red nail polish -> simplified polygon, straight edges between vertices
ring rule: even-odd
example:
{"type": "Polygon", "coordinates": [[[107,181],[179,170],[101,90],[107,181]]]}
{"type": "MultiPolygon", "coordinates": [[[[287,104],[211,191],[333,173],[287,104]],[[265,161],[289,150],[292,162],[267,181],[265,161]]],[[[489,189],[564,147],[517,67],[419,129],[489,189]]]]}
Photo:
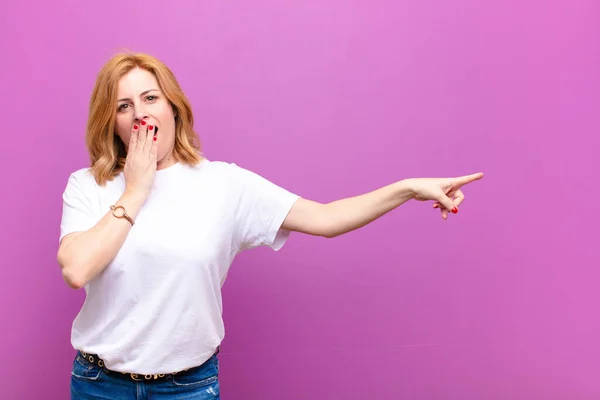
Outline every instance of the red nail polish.
{"type": "Polygon", "coordinates": [[[458,214],[458,210],[457,207],[454,207],[452,210],[452,212],[456,214],[457,212],[458,214]]]}
{"type": "Polygon", "coordinates": [[[136,130],[139,128],[138,125],[134,125],[133,128],[136,130]]]}
{"type": "Polygon", "coordinates": [[[154,128],[153,125],[149,125],[148,128],[150,130],[152,130],[154,128]]]}
{"type": "Polygon", "coordinates": [[[145,121],[141,121],[141,125],[146,125],[146,122],[145,121]]]}
{"type": "Polygon", "coordinates": [[[154,141],[157,141],[157,137],[155,135],[153,138],[154,141]]]}

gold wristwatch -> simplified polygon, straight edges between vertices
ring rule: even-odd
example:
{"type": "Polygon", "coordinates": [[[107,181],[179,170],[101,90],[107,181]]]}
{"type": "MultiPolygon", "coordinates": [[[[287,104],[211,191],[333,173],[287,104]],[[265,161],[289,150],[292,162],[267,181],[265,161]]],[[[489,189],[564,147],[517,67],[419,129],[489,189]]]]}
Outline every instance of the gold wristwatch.
{"type": "Polygon", "coordinates": [[[113,216],[117,217],[115,218],[120,218],[125,219],[131,223],[131,225],[135,225],[133,220],[126,212],[125,208],[122,206],[111,205],[110,208],[112,211],[113,216]]]}

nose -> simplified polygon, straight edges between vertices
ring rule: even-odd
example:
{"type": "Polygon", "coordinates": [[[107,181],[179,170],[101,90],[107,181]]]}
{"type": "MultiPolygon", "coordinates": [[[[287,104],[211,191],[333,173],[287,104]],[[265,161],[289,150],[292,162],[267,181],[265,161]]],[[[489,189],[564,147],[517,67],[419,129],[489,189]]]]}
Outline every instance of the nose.
{"type": "Polygon", "coordinates": [[[148,119],[148,115],[145,108],[143,104],[139,104],[135,106],[135,110],[134,117],[136,123],[139,123],[144,120],[148,119]]]}

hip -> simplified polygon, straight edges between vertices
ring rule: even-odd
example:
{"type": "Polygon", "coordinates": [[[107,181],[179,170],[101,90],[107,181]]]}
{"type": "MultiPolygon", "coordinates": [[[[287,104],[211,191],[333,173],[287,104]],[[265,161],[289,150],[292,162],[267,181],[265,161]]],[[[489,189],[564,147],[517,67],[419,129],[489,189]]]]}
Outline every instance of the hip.
{"type": "Polygon", "coordinates": [[[177,399],[181,398],[198,400],[219,399],[219,362],[217,352],[201,365],[185,370],[167,374],[141,375],[112,371],[105,367],[103,362],[93,355],[78,352],[74,358],[71,376],[71,399],[93,399],[110,398],[115,400],[168,399],[177,399]]]}

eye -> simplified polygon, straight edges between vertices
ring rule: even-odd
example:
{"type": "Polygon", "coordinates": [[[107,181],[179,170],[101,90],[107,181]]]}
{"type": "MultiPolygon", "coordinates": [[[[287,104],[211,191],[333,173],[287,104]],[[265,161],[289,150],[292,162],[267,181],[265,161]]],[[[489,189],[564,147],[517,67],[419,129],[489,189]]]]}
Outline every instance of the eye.
{"type": "Polygon", "coordinates": [[[152,101],[156,100],[157,96],[153,95],[150,95],[146,97],[147,102],[148,101],[152,101]]]}
{"type": "Polygon", "coordinates": [[[124,108],[129,106],[129,104],[125,103],[123,104],[122,104],[118,107],[118,111],[122,112],[123,111],[126,109],[124,108]]]}

